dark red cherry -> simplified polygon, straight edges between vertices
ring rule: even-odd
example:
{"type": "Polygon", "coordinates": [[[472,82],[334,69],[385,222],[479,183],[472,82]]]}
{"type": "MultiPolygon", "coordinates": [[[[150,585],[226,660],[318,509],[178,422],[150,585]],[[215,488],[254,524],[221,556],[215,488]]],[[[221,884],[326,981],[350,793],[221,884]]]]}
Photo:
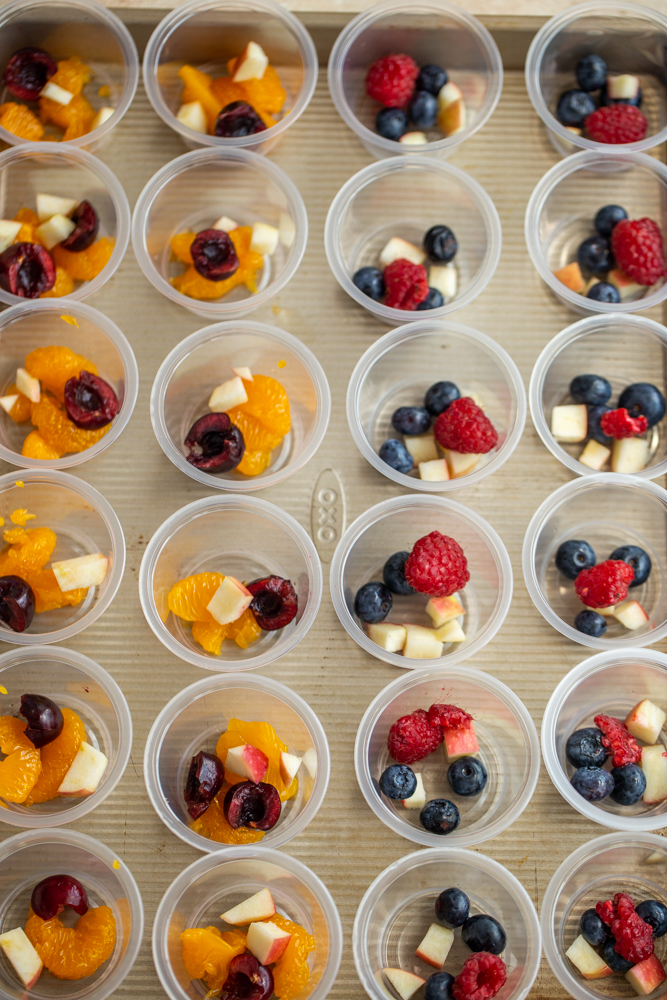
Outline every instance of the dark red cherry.
{"type": "Polygon", "coordinates": [[[71,219],[76,223],[76,227],[73,231],[60,245],[68,251],[79,252],[88,248],[94,241],[97,235],[99,226],[99,220],[96,212],[92,205],[86,200],[82,200],[75,208],[71,215],[71,219]]]}
{"type": "Polygon", "coordinates": [[[184,796],[191,819],[196,819],[205,812],[213,799],[221,789],[224,781],[224,766],[218,757],[201,750],[197,755],[193,756],[186,781],[184,796]]]}
{"type": "Polygon", "coordinates": [[[272,973],[270,969],[261,965],[254,955],[247,953],[233,957],[229,965],[229,974],[222,987],[221,996],[228,1000],[267,1000],[274,992],[274,982],[272,973]]]}
{"type": "Polygon", "coordinates": [[[118,398],[112,387],[100,377],[82,369],[78,377],[69,378],[65,386],[65,404],[68,415],[77,427],[93,431],[107,425],[115,418],[119,408],[118,398]]]}
{"type": "Polygon", "coordinates": [[[10,58],[4,70],[3,81],[8,90],[16,97],[25,100],[37,100],[41,91],[50,77],[56,73],[57,67],[56,63],[46,51],[35,47],[26,47],[16,51],[10,58]]]}
{"type": "Polygon", "coordinates": [[[209,229],[198,232],[191,246],[191,253],[195,269],[206,279],[214,281],[221,281],[231,276],[238,269],[239,263],[235,247],[228,233],[222,230],[214,229],[209,229]]]}
{"type": "Polygon", "coordinates": [[[233,470],[242,459],[245,449],[245,445],[242,433],[231,421],[227,413],[209,413],[197,420],[190,429],[184,443],[188,450],[187,461],[199,469],[210,472],[225,472],[233,470]]]}
{"type": "Polygon", "coordinates": [[[241,101],[235,101],[225,106],[218,115],[215,126],[215,135],[219,137],[239,137],[266,131],[266,126],[251,105],[241,101]]]}
{"type": "Polygon", "coordinates": [[[250,607],[254,614],[259,625],[263,630],[270,631],[281,629],[291,622],[297,614],[298,606],[298,598],[295,590],[290,581],[277,576],[271,576],[249,583],[247,588],[254,596],[250,607]]]}
{"type": "Polygon", "coordinates": [[[226,793],[223,804],[224,813],[230,826],[235,829],[244,826],[265,831],[271,829],[277,822],[280,816],[281,808],[281,801],[277,789],[269,783],[246,780],[232,786],[226,793]]]}
{"type": "Polygon", "coordinates": [[[48,291],[54,286],[56,274],[55,264],[49,252],[42,245],[26,242],[13,243],[0,254],[0,286],[17,297],[35,298],[48,291]]]}
{"type": "Polygon", "coordinates": [[[27,582],[20,577],[15,575],[0,576],[0,620],[15,632],[23,632],[28,628],[32,621],[35,609],[35,598],[32,589],[27,582]]]}
{"type": "Polygon", "coordinates": [[[58,915],[68,906],[81,916],[88,911],[88,902],[86,890],[78,880],[66,874],[50,875],[37,884],[33,890],[31,898],[31,907],[34,913],[43,920],[49,920],[58,915]]]}
{"type": "Polygon", "coordinates": [[[20,713],[26,718],[28,725],[24,732],[36,748],[40,748],[54,741],[62,731],[64,722],[61,710],[56,703],[47,697],[37,694],[23,694],[21,698],[21,704],[20,713]]]}

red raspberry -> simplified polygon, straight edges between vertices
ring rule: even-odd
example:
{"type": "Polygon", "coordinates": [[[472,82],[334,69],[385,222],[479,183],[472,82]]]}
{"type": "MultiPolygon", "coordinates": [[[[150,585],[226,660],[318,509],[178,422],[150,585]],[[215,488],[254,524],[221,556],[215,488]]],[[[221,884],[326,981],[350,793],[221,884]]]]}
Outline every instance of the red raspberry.
{"type": "Polygon", "coordinates": [[[426,269],[405,259],[400,258],[387,265],[383,273],[385,285],[385,304],[393,308],[414,311],[420,303],[428,297],[428,279],[426,269]]]}
{"type": "Polygon", "coordinates": [[[366,91],[369,96],[388,107],[402,108],[406,106],[413,93],[415,82],[419,74],[419,68],[415,62],[410,56],[403,54],[391,54],[377,60],[369,68],[366,79],[366,91]]]}
{"type": "Polygon", "coordinates": [[[463,397],[453,401],[437,418],[434,427],[434,434],[440,445],[444,448],[466,454],[486,454],[494,448],[498,441],[498,435],[493,425],[480,407],[469,397],[463,397]]]}
{"type": "Polygon", "coordinates": [[[589,138],[597,142],[608,144],[625,144],[641,140],[645,135],[648,123],[645,117],[639,109],[632,105],[617,104],[600,107],[585,118],[584,126],[589,138]]]}
{"type": "Polygon", "coordinates": [[[454,705],[446,704],[432,704],[428,711],[429,722],[434,725],[440,725],[445,729],[456,729],[467,728],[474,719],[470,714],[454,705]]]}
{"type": "Polygon", "coordinates": [[[637,764],[641,762],[642,751],[635,738],[630,734],[625,725],[621,720],[601,714],[595,717],[594,723],[603,732],[602,741],[603,745],[613,753],[612,762],[614,767],[619,767],[629,764],[637,764]]]}
{"type": "Polygon", "coordinates": [[[505,983],[507,978],[506,966],[500,957],[488,952],[477,952],[467,958],[460,973],[455,979],[452,989],[455,1000],[488,1000],[496,995],[505,983]]]}
{"type": "Polygon", "coordinates": [[[620,560],[607,560],[588,569],[582,570],[576,578],[574,584],[576,593],[585,605],[590,608],[603,608],[615,605],[626,599],[628,594],[628,587],[634,578],[634,569],[626,563],[620,560]]]}
{"type": "Polygon", "coordinates": [[[437,749],[442,744],[444,737],[442,726],[431,724],[427,712],[421,708],[408,715],[399,718],[392,726],[389,733],[387,742],[389,753],[393,759],[399,763],[408,764],[421,760],[437,749]]]}
{"type": "Polygon", "coordinates": [[[657,224],[650,217],[637,220],[623,220],[616,225],[612,231],[611,244],[614,257],[620,269],[637,283],[641,285],[651,286],[667,273],[664,256],[662,235],[657,224]]]}
{"type": "Polygon", "coordinates": [[[415,544],[404,565],[404,573],[406,580],[417,592],[431,596],[448,596],[465,587],[470,578],[465,555],[461,547],[453,538],[444,535],[436,530],[418,540],[415,544]]]}
{"type": "Polygon", "coordinates": [[[596,903],[596,913],[608,925],[615,940],[615,951],[628,961],[639,963],[652,955],[654,951],[653,931],[651,926],[640,918],[636,912],[634,904],[630,896],[624,893],[617,893],[612,900],[596,903]]]}
{"type": "Polygon", "coordinates": [[[600,419],[600,427],[605,434],[616,439],[629,438],[646,431],[648,427],[648,422],[646,417],[642,415],[636,418],[631,417],[625,407],[604,413],[600,419]]]}

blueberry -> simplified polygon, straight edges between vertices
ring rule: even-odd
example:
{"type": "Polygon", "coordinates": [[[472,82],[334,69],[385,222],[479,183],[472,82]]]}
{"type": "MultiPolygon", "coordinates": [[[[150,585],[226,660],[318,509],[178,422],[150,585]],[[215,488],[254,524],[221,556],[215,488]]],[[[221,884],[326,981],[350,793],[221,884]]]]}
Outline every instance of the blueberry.
{"type": "Polygon", "coordinates": [[[596,234],[582,241],[577,251],[577,259],[580,267],[589,271],[598,276],[607,273],[613,266],[613,260],[609,240],[605,237],[596,234]]]}
{"type": "Polygon", "coordinates": [[[643,770],[636,764],[631,763],[626,765],[612,768],[610,773],[614,783],[614,788],[609,797],[616,803],[623,806],[633,805],[641,798],[646,788],[646,780],[643,770]]]}
{"type": "Polygon", "coordinates": [[[474,757],[461,757],[453,762],[449,767],[447,774],[448,781],[455,794],[462,796],[474,796],[480,794],[487,782],[487,772],[481,761],[474,757]]]}
{"type": "Polygon", "coordinates": [[[375,267],[367,266],[361,268],[356,271],[352,278],[353,282],[359,290],[372,299],[376,301],[381,301],[385,293],[385,288],[384,279],[381,271],[375,267]]]}
{"type": "Polygon", "coordinates": [[[556,566],[561,573],[570,579],[575,580],[581,570],[590,568],[595,565],[596,561],[595,553],[589,543],[583,540],[570,539],[562,543],[558,548],[555,559],[556,566]]]}
{"type": "Polygon", "coordinates": [[[430,128],[435,124],[439,109],[437,97],[428,91],[424,90],[418,90],[410,101],[408,108],[410,118],[413,124],[419,128],[430,128]]]}
{"type": "Polygon", "coordinates": [[[602,444],[610,446],[613,439],[603,432],[600,425],[600,419],[604,413],[610,412],[611,408],[608,406],[597,406],[589,409],[588,414],[588,436],[602,444]]]}
{"type": "Polygon", "coordinates": [[[454,259],[458,249],[458,244],[455,236],[452,230],[446,225],[435,225],[428,230],[425,235],[423,241],[424,249],[430,259],[438,263],[448,263],[454,259]]]}
{"type": "Polygon", "coordinates": [[[390,612],[392,605],[392,594],[384,584],[376,581],[372,581],[359,588],[355,597],[354,609],[357,616],[363,621],[369,623],[377,623],[383,621],[390,612]]]}
{"type": "Polygon", "coordinates": [[[619,547],[613,551],[609,558],[613,560],[620,560],[630,565],[636,574],[629,586],[632,588],[643,584],[648,578],[651,572],[652,566],[651,560],[648,554],[640,546],[628,545],[619,547]]]}
{"type": "Polygon", "coordinates": [[[380,777],[379,783],[381,791],[390,799],[407,799],[413,794],[417,787],[417,780],[412,768],[403,764],[394,764],[385,769],[380,777]]]}
{"type": "Polygon", "coordinates": [[[649,383],[634,383],[624,389],[619,398],[618,406],[626,408],[632,417],[643,415],[647,418],[649,429],[665,417],[667,406],[664,395],[656,386],[649,383]]]}
{"type": "Polygon", "coordinates": [[[606,84],[607,70],[607,66],[604,60],[597,54],[591,53],[579,60],[575,70],[578,86],[584,91],[588,92],[601,89],[606,84]]]}
{"type": "Polygon", "coordinates": [[[444,298],[442,294],[438,289],[429,286],[428,291],[427,298],[417,306],[417,311],[423,311],[441,307],[444,303],[444,298]]]}
{"type": "Polygon", "coordinates": [[[504,949],[506,944],[506,934],[501,924],[492,916],[484,914],[480,914],[469,917],[462,926],[462,938],[465,944],[474,952],[490,952],[498,956],[504,949]]]}
{"type": "Polygon", "coordinates": [[[416,406],[403,406],[394,411],[392,418],[392,424],[395,430],[403,434],[408,436],[425,434],[431,426],[431,416],[425,408],[416,406]]]}
{"type": "Polygon", "coordinates": [[[577,614],[574,620],[574,627],[579,631],[589,636],[598,638],[604,635],[607,628],[607,624],[605,618],[600,614],[594,611],[586,609],[577,614]]]}
{"type": "Polygon", "coordinates": [[[641,902],[635,909],[640,918],[650,925],[653,929],[653,937],[658,938],[664,936],[667,932],[667,906],[656,900],[650,899],[641,902]]]}
{"type": "Polygon", "coordinates": [[[587,727],[575,731],[568,737],[565,750],[568,761],[576,768],[587,767],[602,767],[608,755],[608,750],[602,745],[602,732],[596,727],[587,727]]]}
{"type": "Polygon", "coordinates": [[[378,113],[376,117],[376,130],[383,137],[390,140],[397,141],[408,131],[408,119],[403,109],[394,107],[384,107],[378,113]]]}
{"type": "Polygon", "coordinates": [[[606,106],[620,104],[625,104],[640,107],[643,99],[643,94],[640,86],[636,95],[630,98],[611,98],[609,95],[607,86],[605,82],[605,86],[601,90],[599,100],[601,106],[606,106]]]}
{"type": "Polygon", "coordinates": [[[570,394],[576,403],[594,406],[604,404],[609,400],[612,392],[612,387],[606,378],[592,374],[585,374],[574,377],[569,386],[570,394]]]}
{"type": "Polygon", "coordinates": [[[580,920],[580,932],[584,938],[592,947],[596,948],[603,944],[609,935],[607,926],[598,915],[594,908],[590,908],[583,913],[580,920]]]}
{"type": "Polygon", "coordinates": [[[563,125],[579,127],[583,125],[584,119],[596,109],[596,104],[589,94],[581,90],[571,89],[562,94],[558,101],[556,112],[556,117],[563,125]]]}
{"type": "Polygon", "coordinates": [[[620,292],[615,286],[608,282],[604,281],[598,281],[588,289],[586,297],[595,301],[611,304],[616,304],[621,301],[620,292]]]}
{"type": "Polygon", "coordinates": [[[452,990],[454,982],[454,977],[449,973],[443,970],[434,973],[427,979],[423,991],[424,1000],[450,1000],[453,996],[452,990]]]}
{"type": "Polygon", "coordinates": [[[440,67],[434,64],[427,64],[421,68],[416,84],[417,91],[426,91],[436,96],[444,85],[448,82],[448,75],[446,71],[440,67]]]}
{"type": "Polygon", "coordinates": [[[419,818],[422,825],[428,832],[443,836],[448,834],[457,828],[460,822],[460,812],[454,803],[446,799],[433,799],[426,803],[421,810],[419,818]]]}
{"type": "Polygon", "coordinates": [[[383,581],[392,593],[407,596],[417,592],[406,582],[404,570],[405,562],[409,555],[408,550],[395,553],[387,560],[383,568],[383,581]]]}
{"type": "Polygon", "coordinates": [[[459,927],[468,919],[470,904],[469,899],[465,893],[456,887],[443,890],[435,901],[435,911],[437,919],[451,928],[459,927]]]}
{"type": "Polygon", "coordinates": [[[612,231],[617,224],[621,221],[628,218],[627,213],[621,206],[611,204],[604,206],[598,210],[594,220],[594,224],[598,234],[610,239],[612,231]]]}
{"type": "Polygon", "coordinates": [[[390,439],[383,443],[379,450],[379,457],[392,468],[404,474],[408,473],[412,470],[414,463],[412,458],[402,442],[396,439],[390,439]]]}
{"type": "Polygon", "coordinates": [[[602,958],[608,967],[614,972],[621,973],[625,973],[631,969],[634,963],[626,959],[615,950],[615,939],[612,937],[608,937],[603,944],[600,953],[602,958]]]}
{"type": "Polygon", "coordinates": [[[571,777],[570,782],[573,788],[585,799],[590,802],[596,802],[609,796],[614,788],[614,781],[609,772],[599,767],[584,766],[577,769],[571,777]]]}
{"type": "Polygon", "coordinates": [[[442,412],[456,399],[460,398],[460,391],[454,383],[449,381],[443,381],[433,384],[427,391],[424,398],[424,406],[432,416],[436,417],[442,412]]]}

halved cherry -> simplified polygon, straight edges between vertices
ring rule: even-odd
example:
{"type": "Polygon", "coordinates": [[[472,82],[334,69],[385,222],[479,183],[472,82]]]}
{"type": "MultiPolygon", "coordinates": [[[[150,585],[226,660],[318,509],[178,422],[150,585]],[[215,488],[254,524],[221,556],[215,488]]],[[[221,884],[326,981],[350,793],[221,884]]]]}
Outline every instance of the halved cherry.
{"type": "Polygon", "coordinates": [[[224,768],[219,757],[201,750],[197,755],[193,756],[186,781],[184,796],[191,819],[196,819],[203,814],[222,787],[224,780],[224,768]]]}
{"type": "Polygon", "coordinates": [[[32,621],[35,609],[35,600],[34,593],[28,583],[17,575],[7,575],[0,578],[0,620],[15,632],[23,632],[28,628],[32,621]]]}
{"type": "Polygon", "coordinates": [[[186,457],[188,462],[197,468],[210,472],[224,472],[233,470],[241,462],[245,449],[243,435],[237,426],[232,423],[227,413],[209,413],[196,421],[190,429],[184,443],[189,452],[186,457]]]}
{"type": "Polygon", "coordinates": [[[58,705],[46,696],[35,694],[23,694],[21,698],[21,704],[20,713],[26,718],[28,725],[24,732],[27,737],[37,748],[41,748],[54,741],[62,732],[64,721],[62,712],[58,705]]]}
{"type": "Polygon", "coordinates": [[[16,97],[25,100],[37,100],[48,79],[56,73],[57,69],[56,61],[45,51],[36,47],[23,47],[12,54],[4,70],[3,81],[8,90],[16,97]]]}
{"type": "Polygon", "coordinates": [[[18,242],[10,245],[0,256],[0,285],[7,291],[19,297],[35,298],[50,290],[55,285],[56,271],[55,264],[49,252],[39,244],[27,242],[18,242]]]}
{"type": "Polygon", "coordinates": [[[96,238],[99,226],[99,219],[94,208],[87,200],[82,200],[75,208],[71,215],[71,219],[76,223],[76,227],[73,231],[60,245],[65,249],[72,252],[79,252],[88,248],[96,238]]]}
{"type": "Polygon", "coordinates": [[[281,811],[281,803],[279,794],[276,788],[269,783],[246,780],[231,786],[227,792],[223,804],[223,811],[230,826],[235,829],[244,826],[264,831],[271,829],[278,821],[281,811]]]}
{"type": "Polygon", "coordinates": [[[49,920],[58,915],[68,906],[81,916],[88,911],[88,902],[86,890],[80,882],[72,876],[64,874],[50,875],[37,884],[33,890],[31,898],[31,907],[34,913],[43,920],[49,920]]]}
{"type": "Polygon", "coordinates": [[[191,253],[195,269],[206,279],[214,281],[221,281],[235,273],[239,266],[239,262],[235,247],[228,233],[222,230],[214,229],[209,229],[198,232],[191,246],[191,253]]]}
{"type": "Polygon", "coordinates": [[[274,988],[273,974],[269,968],[261,965],[255,956],[249,953],[234,956],[229,965],[229,974],[222,987],[221,995],[227,1000],[267,1000],[273,994],[274,988]]]}
{"type": "Polygon", "coordinates": [[[78,377],[71,377],[65,384],[65,405],[68,415],[78,428],[90,430],[98,429],[109,424],[117,414],[119,407],[118,399],[112,387],[100,377],[82,369],[78,377]]]}

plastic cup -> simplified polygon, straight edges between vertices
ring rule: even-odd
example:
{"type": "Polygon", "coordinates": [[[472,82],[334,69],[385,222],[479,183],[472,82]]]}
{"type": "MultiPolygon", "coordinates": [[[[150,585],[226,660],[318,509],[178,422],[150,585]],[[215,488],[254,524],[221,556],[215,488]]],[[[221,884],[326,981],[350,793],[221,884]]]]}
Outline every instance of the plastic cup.
{"type": "MultiPolygon", "coordinates": [[[[546,707],[541,728],[542,750],[546,767],[553,783],[565,800],[586,818],[612,829],[635,833],[661,829],[665,824],[667,801],[648,806],[641,801],[631,806],[619,806],[609,798],[596,802],[588,802],[572,788],[569,780],[576,769],[566,760],[565,749],[567,738],[578,729],[594,726],[594,717],[601,714],[624,719],[632,708],[645,698],[663,706],[667,689],[667,656],[652,650],[630,649],[625,651],[599,653],[583,661],[570,671],[556,687],[546,707]]],[[[661,740],[667,744],[664,733],[661,740]]]]}
{"type": "MultiPolygon", "coordinates": [[[[115,111],[105,122],[83,136],[65,141],[65,148],[82,147],[97,148],[126,113],[134,97],[139,75],[139,63],[136,46],[129,31],[117,15],[94,0],[13,0],[0,9],[0,66],[4,69],[11,55],[18,49],[29,46],[45,49],[57,60],[78,56],[92,69],[92,80],[83,88],[83,94],[96,112],[105,107],[112,107],[115,111]],[[109,90],[105,97],[98,94],[102,86],[109,90]]],[[[13,146],[27,141],[0,126],[0,140],[13,146]]],[[[59,139],[63,131],[47,126],[48,138],[59,139]]],[[[23,102],[3,88],[2,100],[23,102]]],[[[65,194],[59,190],[52,193],[65,194]]]]}
{"type": "Polygon", "coordinates": [[[243,149],[207,149],[193,150],[171,161],[155,174],[144,188],[135,206],[132,227],[133,248],[139,264],[147,280],[166,297],[209,321],[239,319],[266,303],[284,287],[294,275],[305,251],[308,227],[305,205],[295,185],[282,170],[266,158],[243,149]],[[295,227],[295,236],[290,248],[279,243],[274,255],[264,258],[264,266],[257,278],[258,292],[254,293],[240,285],[217,300],[198,300],[176,291],[169,279],[183,272],[185,265],[171,259],[170,240],[183,230],[197,232],[211,227],[224,213],[240,224],[251,226],[257,221],[279,227],[281,213],[290,215],[295,227]]]}
{"type": "MultiPolygon", "coordinates": [[[[57,979],[45,969],[37,983],[29,992],[34,997],[58,997],[64,1000],[102,1000],[116,991],[130,971],[137,957],[143,934],[143,904],[136,882],[123,860],[102,842],[73,830],[46,829],[20,832],[0,843],[0,895],[3,901],[0,932],[4,933],[19,926],[24,927],[28,917],[31,894],[35,885],[46,877],[60,872],[71,875],[83,884],[91,907],[106,906],[111,908],[116,924],[116,943],[112,955],[97,971],[76,985],[57,979]]],[[[23,1000],[28,993],[4,955],[0,964],[0,1000],[23,1000]]]]}
{"type": "Polygon", "coordinates": [[[528,94],[535,109],[547,128],[547,135],[562,157],[580,148],[608,155],[617,152],[642,152],[664,142],[667,137],[667,97],[664,87],[663,49],[667,43],[667,17],[658,10],[632,3],[595,0],[587,3],[571,6],[546,22],[533,39],[526,60],[525,76],[528,94]],[[647,134],[641,141],[620,145],[599,143],[569,131],[555,116],[558,99],[565,90],[578,87],[575,72],[577,61],[592,52],[603,57],[611,73],[639,75],[644,98],[641,109],[648,121],[647,134]]]}
{"type": "Polygon", "coordinates": [[[646,289],[646,294],[616,303],[599,302],[571,290],[556,277],[553,272],[576,260],[577,250],[582,241],[595,233],[593,221],[598,210],[609,203],[623,206],[631,219],[649,217],[658,224],[663,234],[667,235],[667,167],[656,158],[639,153],[607,154],[597,151],[581,152],[557,163],[539,181],[530,197],[525,216],[525,238],[533,264],[541,277],[560,301],[579,314],[602,314],[619,315],[645,310],[662,303],[667,297],[667,282],[663,279],[646,289]]]}
{"type": "Polygon", "coordinates": [[[264,153],[271,149],[306,109],[313,95],[318,76],[318,60],[314,44],[307,30],[296,16],[271,0],[187,0],[164,17],[152,34],[145,51],[143,63],[143,80],[148,97],[155,111],[166,124],[180,135],[188,147],[205,146],[229,149],[245,148],[264,153]],[[227,74],[227,61],[239,55],[250,40],[259,43],[269,57],[269,62],[276,70],[287,95],[279,121],[264,131],[243,137],[222,137],[199,133],[180,122],[176,116],[181,103],[182,83],[177,74],[182,65],[189,64],[215,77],[227,74]]]}
{"type": "Polygon", "coordinates": [[[625,651],[632,647],[651,645],[667,635],[667,594],[665,586],[665,534],[667,507],[667,492],[652,482],[628,475],[600,473],[569,482],[557,489],[540,505],[530,522],[523,543],[523,573],[530,597],[547,622],[568,638],[585,646],[605,650],[625,651]],[[639,601],[649,618],[642,627],[632,630],[627,629],[612,617],[606,618],[607,628],[605,635],[597,638],[579,631],[571,624],[584,606],[576,594],[573,582],[558,572],[555,563],[556,550],[566,539],[585,539],[593,546],[598,562],[604,561],[617,547],[630,544],[639,546],[647,551],[652,561],[652,572],[645,583],[629,590],[628,599],[639,601]]]}
{"type": "Polygon", "coordinates": [[[308,982],[299,995],[304,1000],[324,1000],[334,983],[340,963],[342,951],[342,929],[335,903],[323,882],[304,864],[281,852],[255,846],[246,848],[235,847],[199,858],[175,879],[160,902],[153,926],[153,959],[161,983],[171,1000],[200,1000],[205,991],[204,983],[190,980],[183,963],[180,935],[187,927],[221,926],[220,914],[262,889],[269,888],[278,912],[302,926],[316,938],[316,948],[309,956],[310,974],[308,982]]]}
{"type": "Polygon", "coordinates": [[[84,723],[87,742],[106,755],[109,763],[97,789],[93,794],[82,798],[57,797],[45,803],[36,803],[28,807],[4,800],[0,820],[13,826],[42,829],[79,820],[102,803],[114,789],[122,777],[128,762],[132,743],[132,719],[123,693],[111,676],[95,662],[82,654],[60,647],[13,649],[0,656],[0,692],[0,715],[19,715],[21,694],[32,692],[52,698],[60,708],[66,707],[77,713],[84,723]]]}
{"type": "MultiPolygon", "coordinates": [[[[409,495],[391,498],[370,508],[353,522],[342,537],[333,556],[330,575],[330,589],[335,610],[346,631],[368,653],[397,667],[408,669],[425,669],[449,666],[469,658],[490,641],[502,625],[510,606],[512,591],[512,573],[510,560],[502,540],[487,522],[472,510],[453,500],[439,497],[409,495]],[[385,650],[369,638],[362,624],[353,613],[356,591],[368,581],[381,580],[384,563],[394,552],[411,549],[418,539],[435,530],[454,538],[463,549],[468,562],[470,581],[458,596],[466,611],[463,627],[467,637],[463,642],[445,644],[442,657],[418,659],[385,650]]],[[[393,606],[387,620],[433,627],[425,611],[426,595],[402,597],[393,594],[393,606]]]]}
{"type": "Polygon", "coordinates": [[[258,498],[231,495],[203,498],[183,507],[164,522],[149,542],[141,564],[139,583],[141,605],[148,623],[162,643],[173,653],[190,663],[214,671],[248,670],[263,666],[281,657],[301,640],[314,622],[322,595],[322,569],[317,552],[310,537],[294,518],[276,506],[258,498]],[[290,580],[297,592],[298,610],[296,617],[282,629],[264,633],[244,651],[231,640],[224,640],[220,657],[207,653],[192,639],[190,626],[169,611],[167,600],[169,592],[178,581],[190,575],[209,571],[224,572],[246,582],[274,574],[290,580]]]}
{"type": "Polygon", "coordinates": [[[448,321],[440,322],[427,319],[415,324],[407,324],[386,334],[371,345],[358,362],[348,385],[347,414],[351,434],[362,455],[383,475],[406,488],[432,493],[448,492],[478,483],[503,465],[517,446],[524,426],[526,410],[525,392],[519,371],[507,352],[488,336],[470,327],[448,321]],[[481,456],[473,471],[462,477],[441,482],[421,480],[416,466],[409,475],[396,471],[379,457],[379,449],[385,440],[398,436],[391,423],[392,412],[399,406],[422,405],[425,392],[434,382],[443,379],[455,381],[464,396],[473,393],[483,401],[485,411],[498,432],[498,445],[486,455],[481,456]],[[440,356],[443,360],[441,370],[436,369],[440,356]]]}
{"type": "MultiPolygon", "coordinates": [[[[327,790],[330,768],[328,742],[320,721],[307,703],[286,686],[274,680],[257,675],[229,674],[206,678],[184,689],[166,705],[153,724],[146,745],[144,760],[144,774],[149,798],[160,819],[177,836],[196,849],[207,852],[232,849],[229,845],[211,840],[191,829],[192,824],[183,795],[192,756],[203,750],[213,754],[220,734],[225,732],[230,719],[258,720],[271,724],[290,752],[302,757],[308,750],[315,754],[314,776],[303,763],[298,773],[299,787],[297,794],[285,803],[278,824],[264,834],[261,846],[274,848],[283,846],[303,831],[319,810],[327,790]]],[[[245,849],[252,851],[255,845],[249,844],[245,849]]]]}
{"type": "Polygon", "coordinates": [[[493,276],[500,257],[502,237],[500,221],[495,206],[484,189],[464,171],[438,159],[411,156],[384,160],[366,166],[345,183],[332,202],[325,224],[325,247],[330,268],[339,284],[350,297],[386,324],[396,326],[424,319],[424,311],[393,308],[372,299],[357,288],[352,279],[358,269],[365,266],[378,267],[380,251],[392,237],[400,237],[420,247],[425,233],[436,224],[447,224],[456,235],[459,249],[453,261],[458,270],[458,292],[451,301],[428,312],[429,319],[440,319],[470,303],[483,291],[493,276]]]}
{"type": "MultiPolygon", "coordinates": [[[[603,997],[629,997],[632,991],[631,986],[617,976],[585,982],[564,954],[579,934],[579,923],[582,913],[600,901],[611,899],[618,892],[629,893],[636,904],[645,899],[655,899],[667,905],[667,894],[665,890],[665,866],[667,862],[667,841],[656,834],[635,832],[607,834],[589,841],[572,853],[555,872],[545,892],[541,909],[541,924],[545,955],[554,974],[570,996],[577,1000],[599,1000],[603,997]]],[[[655,938],[655,954],[664,965],[667,958],[667,937],[655,938]]],[[[650,994],[658,1000],[665,996],[665,983],[650,994]]]]}
{"type": "Polygon", "coordinates": [[[117,440],[129,421],[135,406],[138,389],[138,369],[132,348],[120,329],[104,314],[81,302],[69,302],[65,306],[52,298],[11,307],[0,314],[0,383],[4,393],[15,378],[17,368],[24,366],[26,355],[36,348],[52,346],[54,342],[86,357],[95,364],[99,374],[114,388],[119,401],[119,410],[107,434],[91,448],[53,460],[44,460],[24,457],[21,453],[24,439],[36,428],[30,421],[17,425],[3,410],[0,416],[0,459],[23,468],[44,469],[60,469],[78,466],[98,456],[117,440]],[[61,320],[65,307],[69,319],[74,318],[76,325],[61,320]]]}
{"type": "MultiPolygon", "coordinates": [[[[415,957],[415,951],[435,917],[434,904],[441,891],[451,886],[461,888],[470,898],[470,914],[483,913],[494,916],[506,930],[507,944],[501,956],[507,967],[508,978],[502,993],[504,1000],[520,1000],[527,996],[538,972],[541,955],[541,934],[535,907],[521,883],[499,863],[475,851],[451,847],[422,850],[399,859],[383,871],[368,888],[358,908],[353,929],[353,952],[357,973],[366,992],[374,1000],[387,1000],[389,992],[381,972],[382,967],[401,968],[428,978],[435,970],[415,957]]],[[[456,975],[471,953],[457,932],[446,962],[446,969],[456,975]]]]}
{"type": "Polygon", "coordinates": [[[97,490],[76,477],[57,470],[27,470],[19,475],[10,473],[0,477],[0,513],[4,518],[4,530],[14,527],[8,516],[16,509],[25,509],[36,517],[27,522],[26,528],[46,526],[57,534],[57,542],[50,561],[58,561],[100,552],[110,560],[103,584],[89,589],[81,604],[36,614],[26,632],[14,632],[2,624],[0,634],[5,641],[26,646],[66,641],[95,622],[107,608],[115,596],[123,576],[126,552],[123,531],[114,510],[97,490]]]}
{"type": "Polygon", "coordinates": [[[209,487],[236,492],[246,492],[263,488],[282,481],[304,466],[319,448],[328,425],[331,404],[329,386],[323,369],[314,354],[294,336],[275,327],[258,323],[237,321],[208,326],[186,338],[168,355],[157,373],[151,396],[151,417],[158,442],[169,459],[185,474],[209,487]],[[250,477],[238,472],[212,473],[200,470],[187,461],[184,441],[191,426],[199,418],[209,412],[208,401],[215,386],[232,377],[232,367],[248,366],[254,374],[269,375],[279,381],[288,393],[292,428],[274,454],[271,465],[257,476],[250,477]]]}
{"type": "Polygon", "coordinates": [[[455,803],[461,814],[461,824],[446,838],[448,847],[467,847],[491,839],[515,822],[527,806],[534,792],[540,768],[538,738],[534,724],[525,706],[508,687],[487,673],[461,666],[443,669],[423,670],[416,679],[414,674],[402,675],[385,687],[369,706],[359,726],[355,746],[355,766],[358,782],[365,799],[378,818],[396,833],[415,843],[428,847],[442,845],[444,837],[426,831],[419,821],[420,809],[404,808],[402,803],[378,793],[378,781],[383,771],[394,762],[387,751],[387,738],[391,727],[398,718],[442,701],[459,706],[472,715],[480,748],[479,757],[487,771],[487,783],[480,796],[464,797],[454,794],[447,780],[447,766],[444,748],[410,766],[423,777],[427,800],[444,797],[455,803]]]}
{"type": "Polygon", "coordinates": [[[379,159],[417,150],[444,158],[450,155],[459,145],[484,126],[496,107],[502,88],[503,73],[501,56],[491,35],[481,22],[456,5],[439,0],[416,0],[407,6],[402,0],[387,0],[374,4],[349,22],[338,37],[330,55],[328,70],[329,87],[336,110],[370,154],[379,159]],[[381,105],[366,94],[365,81],[369,66],[380,57],[397,52],[409,54],[420,66],[431,63],[441,66],[462,91],[467,113],[467,125],[460,131],[446,138],[437,126],[426,130],[428,142],[417,147],[384,138],[376,132],[375,120],[381,105]]]}

